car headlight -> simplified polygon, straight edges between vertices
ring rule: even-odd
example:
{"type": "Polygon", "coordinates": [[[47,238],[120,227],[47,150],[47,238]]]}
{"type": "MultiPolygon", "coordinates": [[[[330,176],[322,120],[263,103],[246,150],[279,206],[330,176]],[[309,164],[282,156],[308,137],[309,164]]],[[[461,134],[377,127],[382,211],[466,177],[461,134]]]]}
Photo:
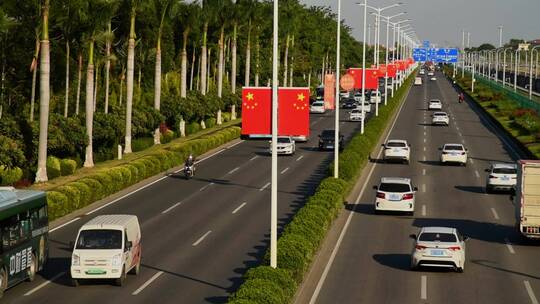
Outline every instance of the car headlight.
{"type": "Polygon", "coordinates": [[[80,266],[80,256],[76,254],[73,254],[72,257],[72,266],[80,266]]]}
{"type": "Polygon", "coordinates": [[[121,254],[116,254],[118,255],[114,255],[112,259],[112,266],[118,267],[121,266],[121,254]]]}

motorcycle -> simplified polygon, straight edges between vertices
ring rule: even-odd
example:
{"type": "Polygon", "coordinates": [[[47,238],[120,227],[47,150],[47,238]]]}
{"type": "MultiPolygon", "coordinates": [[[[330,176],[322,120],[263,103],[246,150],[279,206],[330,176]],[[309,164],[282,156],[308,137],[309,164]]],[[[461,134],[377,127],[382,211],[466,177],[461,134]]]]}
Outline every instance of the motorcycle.
{"type": "Polygon", "coordinates": [[[184,177],[187,179],[189,179],[193,177],[194,173],[194,169],[193,165],[189,166],[186,165],[184,168],[184,177]]]}

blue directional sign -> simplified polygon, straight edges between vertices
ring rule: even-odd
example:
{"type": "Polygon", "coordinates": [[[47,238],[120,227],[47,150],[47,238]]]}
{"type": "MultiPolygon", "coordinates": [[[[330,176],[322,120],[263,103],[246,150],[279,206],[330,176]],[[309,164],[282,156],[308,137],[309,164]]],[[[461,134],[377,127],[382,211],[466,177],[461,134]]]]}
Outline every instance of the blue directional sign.
{"type": "Polygon", "coordinates": [[[427,61],[426,53],[426,49],[424,48],[414,48],[413,51],[413,59],[417,62],[423,62],[427,61]]]}
{"type": "Polygon", "coordinates": [[[456,63],[458,60],[458,49],[456,48],[440,48],[442,49],[438,49],[435,55],[435,62],[448,63],[456,63]]]}
{"type": "Polygon", "coordinates": [[[414,60],[418,62],[422,62],[431,61],[435,63],[453,63],[457,62],[458,58],[458,49],[454,48],[413,48],[413,56],[414,60]]]}
{"type": "Polygon", "coordinates": [[[427,49],[430,48],[430,41],[426,40],[424,40],[423,43],[423,48],[427,49]]]}

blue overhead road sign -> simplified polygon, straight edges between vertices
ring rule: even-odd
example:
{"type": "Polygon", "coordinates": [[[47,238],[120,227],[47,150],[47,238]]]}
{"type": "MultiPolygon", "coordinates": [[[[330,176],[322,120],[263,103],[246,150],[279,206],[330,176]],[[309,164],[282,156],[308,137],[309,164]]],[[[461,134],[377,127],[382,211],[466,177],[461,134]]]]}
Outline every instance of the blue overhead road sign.
{"type": "Polygon", "coordinates": [[[440,50],[439,48],[435,54],[435,60],[433,60],[437,62],[448,63],[456,63],[458,60],[458,49],[456,48],[441,48],[440,50]]]}
{"type": "Polygon", "coordinates": [[[435,63],[456,63],[458,60],[458,48],[413,48],[413,56],[414,60],[418,62],[422,62],[431,61],[435,63]]]}
{"type": "Polygon", "coordinates": [[[422,48],[414,48],[413,51],[413,59],[417,62],[423,62],[427,61],[426,53],[426,49],[422,48]]]}
{"type": "Polygon", "coordinates": [[[427,49],[430,48],[430,41],[426,40],[424,40],[423,43],[423,48],[427,49]]]}

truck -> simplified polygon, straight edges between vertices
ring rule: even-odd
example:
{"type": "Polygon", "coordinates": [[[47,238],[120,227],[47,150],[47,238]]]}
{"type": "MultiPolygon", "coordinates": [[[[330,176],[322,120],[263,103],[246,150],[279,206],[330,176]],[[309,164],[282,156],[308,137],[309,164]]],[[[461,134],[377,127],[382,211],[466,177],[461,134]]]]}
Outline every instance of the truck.
{"type": "Polygon", "coordinates": [[[516,226],[522,235],[529,239],[540,239],[540,160],[519,160],[517,163],[517,182],[515,192],[514,201],[516,220],[516,226]]]}

